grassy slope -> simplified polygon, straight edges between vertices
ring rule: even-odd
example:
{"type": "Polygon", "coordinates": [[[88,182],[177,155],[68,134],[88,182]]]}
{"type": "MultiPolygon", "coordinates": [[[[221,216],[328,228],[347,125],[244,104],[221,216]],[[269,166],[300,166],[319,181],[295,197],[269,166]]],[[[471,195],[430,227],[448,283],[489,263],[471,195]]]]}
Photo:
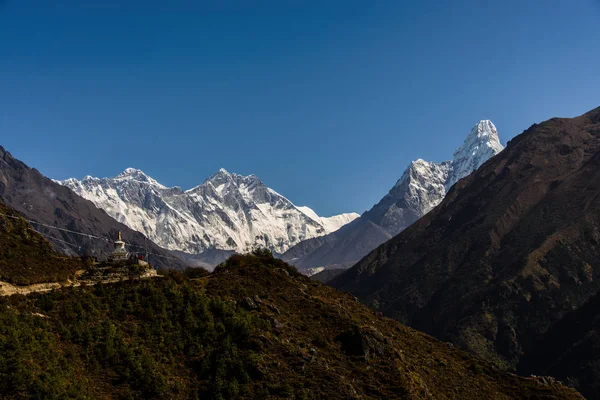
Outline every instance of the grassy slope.
{"type": "MultiPolygon", "coordinates": [[[[74,258],[62,257],[56,253],[45,239],[31,228],[29,224],[22,218],[16,219],[0,215],[0,280],[20,285],[47,282],[65,281],[74,275],[75,270],[83,267],[83,261],[74,258]]],[[[0,202],[0,213],[12,216],[19,216],[15,212],[0,202]]]]}
{"type": "Polygon", "coordinates": [[[191,280],[177,274],[158,280],[66,289],[46,294],[2,298],[0,306],[0,393],[5,399],[30,395],[46,398],[323,398],[332,399],[365,398],[556,399],[582,398],[573,391],[557,384],[547,384],[498,371],[489,365],[430,337],[375,314],[351,297],[306,278],[279,260],[266,256],[235,256],[209,276],[191,280]]]}

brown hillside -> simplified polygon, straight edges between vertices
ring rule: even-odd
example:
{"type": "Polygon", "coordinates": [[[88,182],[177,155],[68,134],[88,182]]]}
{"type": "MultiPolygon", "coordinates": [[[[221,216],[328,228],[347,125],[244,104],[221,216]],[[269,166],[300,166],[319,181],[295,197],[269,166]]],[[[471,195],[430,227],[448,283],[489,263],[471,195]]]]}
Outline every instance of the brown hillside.
{"type": "Polygon", "coordinates": [[[556,118],[533,126],[509,142],[506,149],[453,187],[442,204],[405,231],[372,252],[349,271],[333,280],[332,285],[355,294],[390,316],[442,339],[451,341],[504,367],[513,368],[535,339],[568,312],[578,308],[600,290],[600,107],[578,118],[556,118]]]}
{"type": "Polygon", "coordinates": [[[352,297],[313,281],[267,253],[232,257],[211,275],[191,281],[176,273],[162,279],[62,290],[47,294],[0,300],[0,373],[5,378],[0,383],[0,394],[5,398],[153,398],[176,399],[203,398],[226,399],[507,399],[583,399],[578,393],[549,379],[519,377],[502,371],[450,345],[376,314],[352,297]]]}

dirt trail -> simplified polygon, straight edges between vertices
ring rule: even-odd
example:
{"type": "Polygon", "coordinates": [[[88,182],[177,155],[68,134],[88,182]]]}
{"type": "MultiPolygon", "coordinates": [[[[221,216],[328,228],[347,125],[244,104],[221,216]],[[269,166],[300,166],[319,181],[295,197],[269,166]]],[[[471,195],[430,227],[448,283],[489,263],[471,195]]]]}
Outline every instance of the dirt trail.
{"type": "Polygon", "coordinates": [[[159,277],[154,269],[149,269],[149,270],[140,275],[133,278],[126,277],[112,278],[97,281],[87,280],[80,280],[60,282],[55,282],[35,284],[22,286],[18,286],[4,281],[0,281],[0,297],[18,294],[26,295],[31,293],[40,292],[45,292],[64,287],[75,287],[83,285],[81,284],[90,285],[112,283],[122,280],[137,279],[143,279],[159,277]]]}

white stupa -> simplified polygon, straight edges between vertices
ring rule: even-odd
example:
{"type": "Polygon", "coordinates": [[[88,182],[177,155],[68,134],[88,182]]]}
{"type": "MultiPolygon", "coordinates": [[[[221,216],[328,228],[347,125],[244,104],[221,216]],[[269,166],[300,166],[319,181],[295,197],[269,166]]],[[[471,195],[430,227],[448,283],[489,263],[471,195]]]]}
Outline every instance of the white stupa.
{"type": "Polygon", "coordinates": [[[125,261],[129,259],[129,254],[125,248],[125,243],[126,242],[122,241],[121,233],[119,230],[118,235],[118,239],[114,243],[114,248],[113,252],[109,257],[109,261],[118,262],[125,261]]]}

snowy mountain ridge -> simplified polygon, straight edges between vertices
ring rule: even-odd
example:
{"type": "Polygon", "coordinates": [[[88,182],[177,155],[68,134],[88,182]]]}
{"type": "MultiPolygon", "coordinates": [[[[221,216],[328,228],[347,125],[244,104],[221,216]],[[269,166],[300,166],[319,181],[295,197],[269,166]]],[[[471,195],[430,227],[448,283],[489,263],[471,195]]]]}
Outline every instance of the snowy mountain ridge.
{"type": "Polygon", "coordinates": [[[411,162],[397,183],[374,209],[384,207],[383,217],[375,221],[394,236],[435,207],[442,201],[452,186],[459,180],[467,176],[477,169],[486,161],[504,149],[504,147],[500,142],[496,126],[489,120],[482,120],[473,127],[461,146],[454,152],[452,161],[436,162],[428,162],[421,159],[411,162]]]}
{"type": "Polygon", "coordinates": [[[289,200],[267,186],[254,175],[244,176],[229,172],[222,168],[215,174],[197,186],[185,191],[178,187],[168,188],[138,169],[128,168],[114,178],[96,178],[88,175],[81,180],[73,178],[58,182],[91,201],[118,221],[145,234],[149,238],[166,249],[177,250],[196,255],[208,249],[232,250],[244,253],[258,247],[266,247],[277,253],[281,253],[302,240],[329,234],[358,217],[357,213],[348,213],[326,218],[319,216],[309,207],[297,207],[289,200]]]}
{"type": "Polygon", "coordinates": [[[482,165],[489,159],[504,149],[504,147],[500,142],[497,130],[494,124],[489,120],[482,120],[474,126],[462,145],[453,153],[452,167],[445,185],[446,192],[460,179],[467,176],[482,165]]]}
{"type": "Polygon", "coordinates": [[[460,147],[454,152],[452,161],[430,162],[418,159],[410,163],[396,183],[382,199],[359,218],[338,231],[321,238],[300,243],[284,254],[283,258],[305,272],[311,271],[315,268],[329,267],[342,268],[351,266],[383,242],[398,234],[442,202],[450,188],[459,180],[467,176],[504,148],[500,142],[497,130],[490,120],[481,120],[471,130],[460,147]]]}

